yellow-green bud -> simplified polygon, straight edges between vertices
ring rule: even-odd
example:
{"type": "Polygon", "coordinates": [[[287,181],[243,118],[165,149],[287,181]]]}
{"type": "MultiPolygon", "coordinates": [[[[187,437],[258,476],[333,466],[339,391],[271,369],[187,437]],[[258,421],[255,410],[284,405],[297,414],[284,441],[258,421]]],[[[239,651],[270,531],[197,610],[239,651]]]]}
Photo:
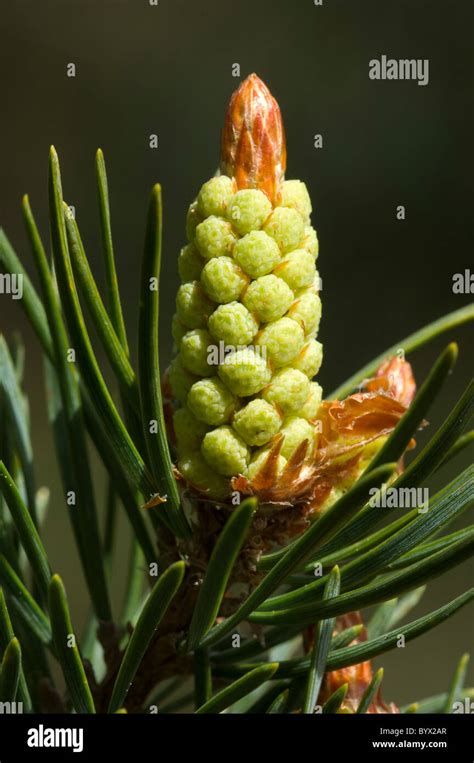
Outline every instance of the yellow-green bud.
{"type": "Polygon", "coordinates": [[[243,472],[248,464],[250,459],[250,452],[246,444],[238,434],[229,426],[224,425],[212,430],[206,434],[202,442],[201,451],[204,458],[210,467],[223,476],[232,476],[243,472]]]}
{"type": "Polygon", "coordinates": [[[182,282],[194,281],[199,280],[205,262],[193,244],[189,244],[182,248],[178,260],[178,270],[182,282]]]}
{"type": "Polygon", "coordinates": [[[272,238],[262,231],[253,231],[237,241],[233,250],[233,257],[247,274],[254,279],[267,274],[271,272],[276,265],[280,262],[281,256],[278,246],[272,238]]]}
{"type": "Polygon", "coordinates": [[[290,317],[301,325],[307,337],[309,336],[313,337],[317,335],[318,330],[321,317],[321,311],[322,307],[320,298],[311,287],[307,291],[303,292],[293,304],[288,311],[288,317],[290,317]]]}
{"type": "Polygon", "coordinates": [[[270,202],[266,195],[260,190],[254,189],[244,189],[238,191],[233,197],[227,210],[227,218],[238,232],[242,236],[250,232],[260,228],[272,211],[272,207],[270,202]]]}
{"type": "Polygon", "coordinates": [[[230,224],[222,218],[216,216],[212,216],[207,218],[196,227],[195,243],[201,255],[206,259],[228,255],[230,255],[235,241],[235,237],[230,224]]]}
{"type": "Polygon", "coordinates": [[[250,402],[243,408],[236,413],[232,423],[233,427],[246,443],[251,446],[261,446],[268,442],[278,431],[281,425],[281,418],[273,406],[263,400],[255,399],[250,402]]]}
{"type": "Polygon", "coordinates": [[[222,500],[229,494],[229,481],[215,472],[206,462],[201,453],[197,452],[188,453],[178,461],[178,468],[181,473],[187,482],[202,491],[206,493],[209,498],[217,500],[222,500]]]}
{"type": "Polygon", "coordinates": [[[189,392],[193,384],[197,381],[198,377],[188,371],[182,364],[180,353],[173,360],[170,365],[168,375],[169,382],[173,396],[178,401],[183,404],[185,403],[189,392]]]}
{"type": "Polygon", "coordinates": [[[212,339],[208,331],[204,329],[193,329],[185,334],[181,342],[180,350],[181,360],[184,367],[193,374],[206,377],[214,374],[215,370],[208,362],[209,347],[212,345],[212,339]]]}
{"type": "Polygon", "coordinates": [[[302,245],[313,257],[316,261],[319,253],[319,244],[316,230],[310,226],[306,226],[304,232],[303,244],[302,245]]]}
{"type": "Polygon", "coordinates": [[[194,383],[188,394],[187,401],[188,406],[194,415],[201,421],[207,424],[215,426],[223,424],[229,421],[236,408],[237,400],[219,378],[213,377],[213,378],[200,380],[194,383]]]}
{"type": "Polygon", "coordinates": [[[308,397],[309,391],[309,382],[307,377],[301,372],[292,368],[287,368],[279,371],[274,375],[270,384],[262,391],[262,397],[267,401],[278,407],[284,414],[295,413],[303,406],[308,397]]]}
{"type": "Polygon", "coordinates": [[[188,329],[179,319],[177,315],[175,314],[172,319],[172,325],[171,329],[173,338],[177,349],[179,349],[182,339],[188,329]]]}
{"type": "Polygon", "coordinates": [[[314,259],[310,253],[304,249],[296,249],[285,256],[275,269],[274,273],[285,281],[292,290],[295,291],[309,286],[313,283],[315,276],[315,266],[314,259]]]}
{"type": "Polygon", "coordinates": [[[318,340],[310,339],[303,347],[297,357],[292,361],[291,365],[302,372],[311,380],[318,372],[321,366],[323,357],[323,346],[318,340]]]}
{"type": "Polygon", "coordinates": [[[259,392],[271,380],[271,371],[266,361],[255,348],[247,347],[247,348],[233,352],[227,355],[223,363],[219,366],[218,371],[219,376],[235,395],[242,397],[253,395],[259,392]]]}
{"type": "Polygon", "coordinates": [[[285,253],[297,248],[302,242],[304,234],[304,222],[302,217],[296,210],[285,207],[276,207],[264,225],[263,230],[276,241],[282,252],[285,253]]]}
{"type": "Polygon", "coordinates": [[[316,382],[310,382],[310,389],[308,397],[305,403],[299,411],[299,416],[308,420],[314,420],[317,418],[317,414],[322,401],[322,397],[323,391],[320,385],[316,382]]]}
{"type": "Polygon", "coordinates": [[[254,318],[247,308],[239,302],[232,302],[230,303],[221,305],[214,310],[209,319],[208,327],[212,336],[219,341],[223,341],[226,346],[231,346],[236,347],[250,344],[258,331],[258,325],[254,318]]]}
{"type": "Polygon", "coordinates": [[[200,282],[196,281],[192,281],[181,285],[178,290],[176,301],[176,308],[178,317],[183,324],[191,329],[205,327],[208,319],[215,306],[213,302],[206,296],[200,282]]]}
{"type": "Polygon", "coordinates": [[[197,201],[194,201],[190,206],[187,213],[186,222],[186,234],[187,238],[190,243],[194,242],[196,228],[199,223],[202,222],[202,216],[199,214],[197,206],[197,201]]]}
{"type": "Polygon", "coordinates": [[[302,348],[304,343],[304,332],[300,325],[295,321],[289,318],[285,317],[266,325],[267,326],[256,336],[255,345],[266,348],[267,359],[272,363],[274,367],[281,367],[291,362],[298,354],[302,348]]]}
{"type": "Polygon", "coordinates": [[[211,216],[224,216],[228,205],[232,198],[234,191],[233,183],[231,179],[224,175],[212,178],[203,185],[198,195],[197,202],[198,212],[205,218],[211,216]]]}
{"type": "Polygon", "coordinates": [[[302,182],[298,180],[287,180],[282,184],[280,202],[281,206],[295,209],[307,223],[311,214],[312,209],[311,202],[306,185],[302,182]]]}
{"type": "Polygon", "coordinates": [[[251,282],[244,294],[242,300],[244,305],[254,316],[258,320],[264,323],[268,323],[282,317],[287,311],[294,299],[294,293],[283,280],[272,274],[260,277],[251,282]]]}
{"type": "Polygon", "coordinates": [[[202,440],[209,428],[195,417],[187,407],[183,407],[176,410],[173,414],[173,426],[176,438],[177,450],[181,456],[188,452],[198,450],[202,440]]]}
{"type": "Polygon", "coordinates": [[[206,293],[213,301],[221,304],[231,302],[237,300],[249,280],[237,263],[230,257],[224,256],[209,260],[206,264],[201,275],[201,283],[206,293]]]}

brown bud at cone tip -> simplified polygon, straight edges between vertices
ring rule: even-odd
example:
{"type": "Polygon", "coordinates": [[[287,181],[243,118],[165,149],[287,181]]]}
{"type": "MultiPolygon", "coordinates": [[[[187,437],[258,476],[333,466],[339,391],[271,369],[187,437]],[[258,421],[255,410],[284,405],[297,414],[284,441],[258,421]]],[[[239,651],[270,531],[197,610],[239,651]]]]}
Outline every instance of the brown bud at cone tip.
{"type": "Polygon", "coordinates": [[[277,203],[286,167],[286,146],[280,108],[267,87],[256,74],[251,74],[232,95],[227,111],[222,135],[221,154],[221,173],[234,178],[238,189],[251,188],[263,190],[273,204],[277,203]]]}

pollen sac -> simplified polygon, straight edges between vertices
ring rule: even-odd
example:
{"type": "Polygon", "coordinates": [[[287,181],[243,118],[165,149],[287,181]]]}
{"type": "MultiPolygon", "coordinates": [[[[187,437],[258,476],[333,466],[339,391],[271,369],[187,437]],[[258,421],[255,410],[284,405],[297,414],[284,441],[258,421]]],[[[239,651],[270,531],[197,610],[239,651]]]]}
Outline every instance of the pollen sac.
{"type": "Polygon", "coordinates": [[[234,193],[234,184],[230,178],[224,175],[212,178],[203,185],[197,197],[197,209],[199,214],[204,218],[212,216],[225,216],[226,211],[234,193]]]}
{"type": "Polygon", "coordinates": [[[193,243],[195,239],[196,229],[197,225],[203,221],[203,217],[199,214],[198,208],[197,201],[194,201],[189,207],[186,218],[186,236],[189,243],[193,243]]]}
{"type": "Polygon", "coordinates": [[[205,460],[200,451],[187,453],[178,460],[178,468],[181,474],[187,482],[189,484],[211,499],[216,500],[223,500],[228,496],[230,489],[229,480],[217,474],[215,470],[210,467],[205,460]]]}
{"type": "Polygon", "coordinates": [[[188,328],[181,322],[176,314],[172,317],[172,325],[171,329],[176,348],[179,350],[180,345],[183,337],[188,330],[188,328]]]}
{"type": "Polygon", "coordinates": [[[228,304],[221,305],[214,310],[209,319],[208,327],[211,334],[214,338],[224,343],[224,345],[235,347],[249,345],[257,333],[259,327],[257,322],[251,313],[242,303],[236,301],[228,304]]]}
{"type": "Polygon", "coordinates": [[[249,280],[242,270],[232,257],[223,256],[225,257],[214,258],[208,261],[203,270],[201,276],[201,283],[206,293],[214,302],[222,304],[228,303],[237,300],[249,280]]]}
{"type": "Polygon", "coordinates": [[[177,444],[177,450],[179,455],[183,455],[194,450],[199,450],[202,439],[209,429],[203,422],[198,420],[186,406],[175,410],[173,417],[173,426],[177,444]]]}
{"type": "Polygon", "coordinates": [[[233,421],[233,427],[243,440],[250,446],[261,446],[265,444],[277,433],[280,428],[282,419],[276,409],[265,400],[255,399],[250,402],[235,414],[233,421]]]}
{"type": "Polygon", "coordinates": [[[306,226],[304,230],[304,236],[302,244],[303,248],[307,250],[314,258],[316,260],[318,256],[319,252],[319,243],[316,231],[312,226],[306,226]]]}
{"type": "Polygon", "coordinates": [[[307,224],[309,223],[312,207],[311,202],[307,188],[305,184],[298,180],[288,180],[283,182],[281,191],[280,202],[280,206],[291,208],[296,210],[307,224]]]}
{"type": "Polygon", "coordinates": [[[221,379],[231,390],[236,395],[240,397],[245,397],[253,395],[259,392],[271,380],[271,371],[264,357],[254,348],[249,347],[231,353],[226,356],[223,363],[218,367],[218,373],[221,379]]]}
{"type": "Polygon", "coordinates": [[[274,405],[285,414],[294,413],[298,411],[305,403],[309,394],[309,379],[300,371],[295,369],[287,368],[275,373],[270,384],[263,391],[262,396],[265,400],[274,405]]]}
{"type": "Polygon", "coordinates": [[[278,266],[274,270],[275,275],[283,279],[294,292],[311,285],[314,281],[316,273],[314,259],[310,253],[303,249],[296,249],[285,256],[278,266]]]}
{"type": "Polygon", "coordinates": [[[268,198],[262,191],[255,189],[244,189],[237,192],[230,203],[227,212],[227,218],[232,224],[236,231],[242,236],[260,228],[272,211],[272,206],[268,198]]]}
{"type": "Polygon", "coordinates": [[[183,283],[191,281],[199,280],[201,275],[202,270],[205,264],[205,260],[201,256],[193,244],[187,244],[181,251],[178,260],[178,269],[180,278],[183,283]]]}
{"type": "MultiPolygon", "coordinates": [[[[281,169],[261,155],[262,163],[257,173],[248,162],[259,146],[252,142],[252,151],[246,150],[250,126],[243,122],[235,156],[230,151],[223,171],[229,174],[213,177],[203,185],[187,213],[186,228],[188,243],[180,251],[178,261],[180,281],[172,327],[176,355],[167,374],[174,407],[171,442],[183,483],[206,499],[221,501],[231,496],[233,476],[244,475],[252,484],[264,466],[276,437],[283,434],[276,479],[302,441],[308,440],[307,459],[313,458],[323,389],[315,379],[323,358],[322,345],[317,339],[321,317],[320,281],[315,262],[319,251],[317,234],[310,221],[311,204],[305,184],[297,180],[284,181],[281,169]],[[229,173],[233,166],[239,167],[239,179],[229,173]]],[[[252,140],[258,138],[259,110],[252,110],[252,140]]],[[[242,103],[255,94],[256,81],[251,80],[249,93],[241,92],[242,103]]],[[[236,101],[231,124],[239,117],[236,101]]]]}
{"type": "Polygon", "coordinates": [[[300,417],[304,418],[311,421],[316,420],[322,400],[323,389],[318,382],[309,382],[309,394],[304,404],[298,412],[300,417]]]}
{"type": "Polygon", "coordinates": [[[189,391],[187,399],[187,405],[197,419],[206,424],[215,426],[223,424],[229,421],[237,405],[237,399],[223,383],[220,379],[215,377],[208,379],[203,379],[198,381],[193,384],[189,391]]]}
{"type": "Polygon", "coordinates": [[[213,302],[207,297],[201,285],[197,280],[180,285],[176,301],[176,309],[179,320],[186,326],[191,329],[196,328],[205,327],[209,316],[212,312],[215,306],[213,302]]]}
{"type": "Polygon", "coordinates": [[[259,322],[266,323],[277,320],[285,314],[294,300],[294,293],[283,280],[272,274],[258,278],[250,283],[242,298],[243,303],[259,322]]]}
{"type": "Polygon", "coordinates": [[[212,338],[206,329],[193,329],[185,334],[181,342],[180,351],[182,365],[189,371],[199,376],[210,376],[214,374],[216,370],[208,363],[209,352],[209,348],[212,344],[212,338]]]}
{"type": "Polygon", "coordinates": [[[317,334],[321,317],[322,306],[320,297],[312,289],[308,289],[300,294],[288,311],[288,316],[299,323],[303,329],[306,337],[311,337],[317,334]]]}
{"type": "Polygon", "coordinates": [[[323,347],[321,343],[316,340],[312,339],[306,343],[298,354],[293,360],[291,364],[293,368],[295,368],[303,373],[311,380],[318,372],[321,366],[323,357],[323,347]]]}
{"type": "Polygon", "coordinates": [[[174,398],[183,404],[185,403],[189,392],[192,386],[199,378],[187,370],[182,363],[180,354],[178,354],[170,364],[168,377],[172,393],[174,398]]]}
{"type": "Polygon", "coordinates": [[[202,442],[201,451],[205,460],[211,468],[215,469],[216,473],[226,476],[231,476],[243,473],[250,460],[250,450],[240,436],[229,426],[224,425],[212,430],[205,435],[202,442]]]}
{"type": "Polygon", "coordinates": [[[256,338],[256,345],[265,350],[265,355],[274,367],[281,367],[291,362],[298,354],[302,348],[304,343],[304,334],[303,330],[299,324],[288,317],[285,317],[266,325],[256,338]]]}
{"type": "Polygon", "coordinates": [[[264,231],[275,240],[282,252],[286,253],[298,247],[303,239],[305,226],[302,217],[296,210],[285,207],[276,207],[262,228],[264,231]]]}
{"type": "Polygon", "coordinates": [[[236,238],[234,234],[230,223],[219,217],[212,216],[207,218],[196,227],[195,243],[201,255],[206,259],[223,256],[231,254],[236,238]]]}
{"type": "Polygon", "coordinates": [[[235,244],[233,252],[233,257],[250,277],[255,279],[270,273],[273,269],[281,260],[281,254],[277,244],[272,238],[262,231],[253,231],[242,238],[235,244]]]}

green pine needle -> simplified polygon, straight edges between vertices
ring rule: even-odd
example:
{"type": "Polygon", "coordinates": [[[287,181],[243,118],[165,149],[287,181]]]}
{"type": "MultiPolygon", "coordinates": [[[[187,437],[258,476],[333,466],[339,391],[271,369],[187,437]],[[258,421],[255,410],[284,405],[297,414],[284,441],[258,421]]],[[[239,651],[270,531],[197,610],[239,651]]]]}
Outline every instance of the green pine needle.
{"type": "Polygon", "coordinates": [[[267,710],[267,714],[281,714],[285,713],[286,708],[288,701],[289,694],[289,690],[286,689],[282,692],[281,692],[271,704],[267,710]]]}
{"type": "Polygon", "coordinates": [[[233,512],[224,527],[215,546],[208,565],[195,607],[188,635],[188,649],[192,650],[205,636],[214,623],[221,605],[233,567],[247,535],[257,504],[256,499],[247,499],[233,512]]]}
{"type": "Polygon", "coordinates": [[[454,708],[454,703],[459,700],[460,693],[462,692],[470,656],[466,653],[461,657],[457,666],[446,698],[446,702],[444,708],[444,712],[448,714],[452,713],[454,708]]]}
{"type": "Polygon", "coordinates": [[[158,185],[153,188],[149,204],[146,234],[141,279],[141,290],[139,316],[139,377],[141,412],[144,439],[147,445],[148,457],[158,490],[166,501],[160,509],[174,533],[179,537],[189,537],[190,529],[181,505],[167,440],[164,418],[160,378],[158,321],[159,311],[159,292],[158,288],[161,262],[162,215],[161,189],[158,185]]]}
{"type": "Polygon", "coordinates": [[[24,584],[18,575],[8,562],[3,555],[0,555],[0,583],[10,595],[11,604],[18,613],[26,626],[33,631],[42,643],[50,648],[52,641],[52,636],[50,624],[48,618],[24,584]]]}
{"type": "Polygon", "coordinates": [[[96,160],[95,164],[100,216],[106,278],[108,302],[111,320],[122,347],[128,356],[128,348],[126,332],[121,303],[118,280],[116,271],[114,251],[112,239],[111,218],[110,212],[107,173],[106,172],[105,161],[102,150],[98,149],[96,155],[96,160]]]}
{"type": "Polygon", "coordinates": [[[169,567],[159,578],[152,589],[140,615],[120,665],[119,671],[113,688],[108,710],[109,713],[113,713],[123,704],[143,657],[157,627],[182,583],[185,567],[183,562],[177,562],[169,567]]]}
{"type": "Polygon", "coordinates": [[[58,575],[54,575],[51,581],[49,593],[49,607],[56,654],[62,668],[73,706],[77,713],[95,713],[95,707],[82,662],[71,621],[68,603],[64,586],[61,579],[58,575]]]}
{"type": "Polygon", "coordinates": [[[10,642],[4,652],[2,661],[0,667],[0,702],[14,702],[16,699],[21,671],[21,648],[18,639],[14,637],[10,642]]]}
{"type": "Polygon", "coordinates": [[[36,581],[43,596],[47,596],[51,576],[51,572],[46,552],[33,520],[25,505],[15,484],[4,463],[0,460],[0,489],[10,510],[13,521],[35,576],[36,581]]]}
{"type": "Polygon", "coordinates": [[[378,690],[383,679],[384,673],[383,668],[380,668],[374,675],[370,683],[364,692],[362,696],[356,711],[357,714],[363,714],[367,713],[372,702],[378,690]]]}
{"type": "MultiPolygon", "coordinates": [[[[310,667],[308,672],[306,693],[303,708],[303,712],[313,714],[323,679],[331,643],[332,633],[334,628],[335,618],[328,618],[317,623],[314,635],[314,644],[311,657],[310,667]]],[[[325,587],[323,595],[323,600],[328,601],[338,596],[340,589],[340,572],[337,566],[331,572],[325,587]]]]}
{"type": "Polygon", "coordinates": [[[265,682],[271,679],[278,667],[278,663],[269,663],[260,666],[252,670],[216,694],[207,702],[196,710],[197,714],[219,713],[221,712],[260,686],[265,682]]]}
{"type": "Polygon", "coordinates": [[[334,691],[333,693],[327,700],[322,707],[322,714],[334,714],[339,711],[348,691],[349,685],[348,683],[344,683],[344,684],[334,691]]]}

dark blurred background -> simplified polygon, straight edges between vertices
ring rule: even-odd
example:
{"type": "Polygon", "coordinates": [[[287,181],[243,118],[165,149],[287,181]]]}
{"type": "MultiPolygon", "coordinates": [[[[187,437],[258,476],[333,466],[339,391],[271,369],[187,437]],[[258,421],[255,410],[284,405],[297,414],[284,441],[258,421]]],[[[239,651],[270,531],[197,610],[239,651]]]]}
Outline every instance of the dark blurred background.
{"type": "MultiPolygon", "coordinates": [[[[326,393],[378,353],[433,319],[467,304],[469,297],[452,293],[452,275],[470,266],[473,202],[471,3],[419,0],[326,0],[317,8],[312,0],[159,0],[157,7],[144,0],[59,0],[27,1],[2,6],[0,61],[2,104],[0,155],[0,223],[31,272],[31,262],[20,212],[21,195],[28,192],[43,234],[48,239],[46,177],[49,144],[55,144],[61,160],[65,198],[74,208],[97,279],[103,284],[94,171],[94,150],[104,149],[108,170],[118,268],[131,345],[135,347],[139,273],[147,198],[151,185],[159,180],[164,190],[165,254],[161,292],[161,349],[163,366],[171,354],[170,326],[177,280],[176,257],[183,242],[186,206],[217,167],[220,132],[227,100],[243,78],[254,71],[262,77],[280,103],[286,128],[288,148],[288,176],[303,179],[310,189],[319,239],[324,311],[320,337],[326,349],[321,379],[326,393]],[[383,54],[395,58],[429,59],[430,84],[368,80],[368,61],[383,54]],[[406,220],[396,220],[396,205],[406,206],[406,220]],[[159,149],[149,149],[149,134],[158,134],[159,149]],[[314,134],[323,134],[323,149],[313,148],[314,134]],[[76,78],[65,76],[68,63],[76,64],[76,78]],[[241,79],[231,76],[234,63],[241,65],[241,79]]],[[[45,533],[54,568],[64,576],[78,626],[85,620],[86,596],[68,522],[45,411],[41,353],[17,303],[4,296],[0,301],[1,329],[9,337],[19,329],[27,345],[26,387],[29,392],[38,481],[51,487],[52,497],[45,533]]],[[[386,666],[384,697],[401,703],[446,690],[458,658],[472,643],[472,611],[464,610],[440,628],[378,661],[386,666]]],[[[458,365],[430,416],[429,433],[437,428],[465,386],[472,372],[472,334],[463,328],[441,338],[411,358],[420,383],[443,346],[454,338],[461,344],[458,365]]],[[[414,614],[430,611],[465,589],[472,579],[472,567],[467,564],[432,583],[414,614]]],[[[119,602],[127,547],[122,539],[116,561],[114,601],[119,602]]],[[[429,483],[433,490],[473,458],[466,453],[429,483]]]]}

